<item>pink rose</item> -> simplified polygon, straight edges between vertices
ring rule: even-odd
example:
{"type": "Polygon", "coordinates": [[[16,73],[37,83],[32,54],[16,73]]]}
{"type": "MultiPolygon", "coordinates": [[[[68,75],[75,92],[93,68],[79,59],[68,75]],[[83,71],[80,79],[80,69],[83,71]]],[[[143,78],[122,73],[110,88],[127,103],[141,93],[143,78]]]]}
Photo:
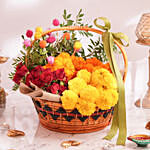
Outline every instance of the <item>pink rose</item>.
{"type": "Polygon", "coordinates": [[[47,56],[47,60],[49,64],[53,64],[54,62],[54,57],[53,56],[49,56],[48,58],[47,56]]]}
{"type": "Polygon", "coordinates": [[[46,41],[48,42],[46,43],[52,43],[56,41],[56,38],[55,37],[51,35],[51,36],[48,37],[46,41]]]}
{"type": "Polygon", "coordinates": [[[25,42],[24,43],[25,47],[30,47],[31,45],[31,41],[27,39],[23,41],[25,42]]]}

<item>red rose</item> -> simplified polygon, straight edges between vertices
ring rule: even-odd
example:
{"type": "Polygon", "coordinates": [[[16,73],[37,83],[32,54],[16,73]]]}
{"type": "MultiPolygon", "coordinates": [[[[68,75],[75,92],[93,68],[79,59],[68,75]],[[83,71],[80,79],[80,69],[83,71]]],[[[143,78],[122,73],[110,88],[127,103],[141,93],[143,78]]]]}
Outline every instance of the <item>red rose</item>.
{"type": "Polygon", "coordinates": [[[51,93],[56,94],[58,94],[58,91],[60,87],[58,83],[54,83],[50,86],[51,88],[51,93]]]}
{"type": "Polygon", "coordinates": [[[55,71],[56,76],[57,80],[63,80],[65,76],[65,74],[64,69],[59,69],[55,71]]]}
{"type": "Polygon", "coordinates": [[[17,74],[22,77],[28,72],[28,70],[26,66],[24,65],[19,69],[17,70],[16,74],[17,74]]]}
{"type": "Polygon", "coordinates": [[[27,30],[26,35],[28,38],[31,38],[33,34],[32,30],[27,30]]]}
{"type": "Polygon", "coordinates": [[[66,87],[62,85],[61,84],[59,91],[61,92],[59,94],[61,95],[63,92],[64,91],[68,88],[66,87]]]}
{"type": "Polygon", "coordinates": [[[51,93],[51,86],[47,87],[46,86],[46,91],[51,93]]]}
{"type": "Polygon", "coordinates": [[[16,70],[18,70],[23,66],[22,62],[21,62],[16,66],[16,70]]]}
{"type": "Polygon", "coordinates": [[[46,83],[50,84],[53,79],[53,75],[51,71],[49,70],[51,69],[48,69],[44,70],[44,71],[41,75],[40,77],[43,82],[46,83]]]}
{"type": "Polygon", "coordinates": [[[44,87],[44,83],[45,84],[40,78],[35,78],[37,79],[33,79],[32,83],[39,87],[39,88],[44,87]]]}
{"type": "Polygon", "coordinates": [[[28,74],[26,78],[26,85],[30,86],[30,82],[33,82],[33,78],[31,74],[28,74]]]}
{"type": "Polygon", "coordinates": [[[18,84],[20,84],[21,79],[23,78],[28,71],[27,67],[24,65],[22,67],[22,63],[19,63],[16,68],[16,72],[13,78],[13,81],[18,84]]]}
{"type": "Polygon", "coordinates": [[[22,78],[22,76],[18,76],[20,75],[16,73],[13,78],[13,81],[17,84],[19,85],[22,78]]]}
{"type": "Polygon", "coordinates": [[[31,70],[31,73],[34,78],[39,78],[41,73],[44,69],[43,70],[42,66],[36,66],[35,68],[31,70]]]}

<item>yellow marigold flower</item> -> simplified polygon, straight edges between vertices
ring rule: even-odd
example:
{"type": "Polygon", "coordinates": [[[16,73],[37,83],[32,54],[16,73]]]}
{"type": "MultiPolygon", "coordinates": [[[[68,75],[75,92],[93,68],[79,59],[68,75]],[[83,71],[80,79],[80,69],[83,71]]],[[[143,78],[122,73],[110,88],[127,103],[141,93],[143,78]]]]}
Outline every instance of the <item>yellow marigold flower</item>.
{"type": "Polygon", "coordinates": [[[70,90],[66,90],[61,94],[64,96],[61,96],[62,105],[64,109],[74,109],[76,104],[78,100],[78,95],[72,91],[70,90]]]}
{"type": "Polygon", "coordinates": [[[54,71],[58,69],[64,68],[65,73],[68,79],[68,80],[72,79],[72,78],[75,74],[75,69],[70,56],[68,53],[62,52],[61,54],[56,57],[54,62],[53,65],[53,69],[51,70],[55,70],[54,71]]]}
{"type": "Polygon", "coordinates": [[[84,79],[82,80],[85,80],[86,83],[89,83],[91,79],[91,73],[86,70],[87,69],[83,69],[79,71],[78,70],[77,77],[84,79]]]}
{"type": "Polygon", "coordinates": [[[74,44],[74,46],[73,46],[75,50],[79,50],[82,46],[82,45],[80,41],[76,41],[74,44]]]}
{"type": "Polygon", "coordinates": [[[103,68],[99,69],[93,72],[92,75],[90,84],[96,87],[99,86],[103,86],[104,88],[111,89],[109,88],[113,89],[117,89],[117,83],[115,77],[106,69],[103,68]]]}
{"type": "Polygon", "coordinates": [[[36,27],[35,31],[41,33],[43,33],[43,31],[42,27],[36,27]]]}
{"type": "Polygon", "coordinates": [[[90,85],[87,86],[83,89],[81,90],[79,94],[80,94],[80,98],[81,98],[87,101],[88,102],[96,103],[95,102],[98,98],[99,100],[99,93],[96,87],[94,87],[90,85]]]}
{"type": "Polygon", "coordinates": [[[95,112],[96,108],[96,104],[89,102],[88,102],[83,99],[79,98],[78,101],[77,105],[76,106],[76,107],[81,114],[85,116],[89,116],[95,112]]]}
{"type": "Polygon", "coordinates": [[[43,35],[39,32],[35,32],[34,38],[36,39],[36,40],[41,38],[42,36],[43,35]]]}
{"type": "Polygon", "coordinates": [[[74,78],[68,82],[69,89],[73,91],[77,94],[79,94],[81,90],[82,90],[88,85],[86,83],[83,79],[76,77],[74,78]]]}
{"type": "Polygon", "coordinates": [[[70,53],[63,52],[59,54],[58,57],[67,58],[71,59],[70,58],[72,57],[68,54],[70,53]]]}
{"type": "Polygon", "coordinates": [[[96,104],[100,109],[105,110],[109,109],[116,104],[117,104],[118,98],[118,94],[117,90],[113,89],[105,89],[101,87],[99,87],[98,90],[100,95],[99,99],[96,100],[96,104]]]}

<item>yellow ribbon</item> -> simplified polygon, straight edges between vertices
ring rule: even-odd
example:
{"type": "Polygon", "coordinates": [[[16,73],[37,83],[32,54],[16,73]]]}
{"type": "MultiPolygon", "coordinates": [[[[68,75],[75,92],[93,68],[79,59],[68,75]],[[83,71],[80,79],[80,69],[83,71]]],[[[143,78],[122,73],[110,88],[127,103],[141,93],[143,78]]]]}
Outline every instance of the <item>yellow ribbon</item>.
{"type": "Polygon", "coordinates": [[[120,32],[119,33],[115,33],[109,32],[111,25],[108,19],[103,17],[99,17],[94,20],[94,24],[99,28],[106,31],[102,33],[102,39],[104,46],[104,50],[108,59],[110,66],[114,76],[116,77],[118,88],[119,97],[118,102],[115,106],[114,110],[114,114],[112,123],[111,128],[108,134],[104,139],[110,140],[117,134],[118,128],[119,130],[119,134],[116,145],[125,145],[127,133],[126,120],[126,116],[125,97],[125,92],[123,80],[119,70],[115,59],[113,53],[113,48],[114,40],[118,41],[120,45],[127,46],[129,45],[128,38],[126,35],[120,32]],[[98,19],[103,20],[105,25],[103,26],[98,24],[97,21],[98,19]],[[123,40],[127,42],[127,44],[126,45],[121,41],[123,40]]]}

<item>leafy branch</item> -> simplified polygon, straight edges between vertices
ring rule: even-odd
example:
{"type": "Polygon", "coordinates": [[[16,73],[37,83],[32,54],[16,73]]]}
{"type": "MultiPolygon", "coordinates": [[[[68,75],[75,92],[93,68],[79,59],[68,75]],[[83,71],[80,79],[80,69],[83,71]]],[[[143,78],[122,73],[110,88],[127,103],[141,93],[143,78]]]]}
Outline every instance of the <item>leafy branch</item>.
{"type": "MultiPolygon", "coordinates": [[[[104,47],[103,42],[102,44],[99,36],[98,39],[95,41],[94,42],[91,38],[90,40],[92,45],[88,45],[87,51],[88,49],[89,53],[86,57],[85,55],[86,58],[91,57],[95,57],[101,61],[101,62],[106,63],[108,60],[106,54],[104,50],[104,47]]],[[[120,51],[118,50],[116,45],[114,43],[113,47],[113,51],[116,53],[120,53],[120,51]]]]}

